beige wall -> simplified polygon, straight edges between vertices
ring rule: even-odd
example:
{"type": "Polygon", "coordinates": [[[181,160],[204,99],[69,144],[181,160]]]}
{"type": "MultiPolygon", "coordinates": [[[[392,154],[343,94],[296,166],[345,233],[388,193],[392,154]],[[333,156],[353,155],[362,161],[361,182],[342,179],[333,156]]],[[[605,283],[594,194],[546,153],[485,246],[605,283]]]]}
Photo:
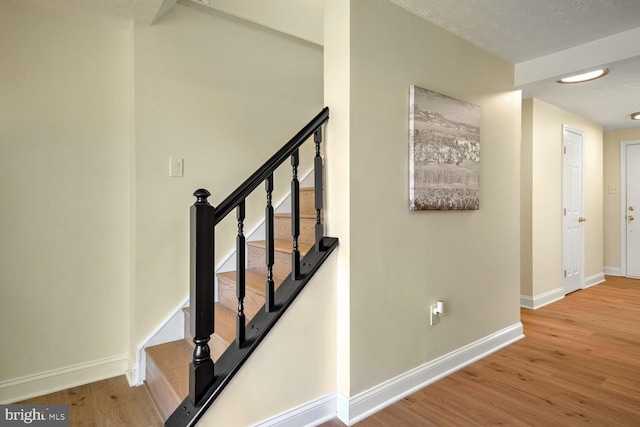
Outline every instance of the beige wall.
{"type": "Polygon", "coordinates": [[[533,296],[532,233],[532,192],[533,178],[532,174],[533,142],[533,99],[525,99],[522,103],[522,126],[521,159],[520,165],[521,171],[521,228],[520,232],[521,240],[521,260],[520,283],[521,295],[533,296]]]}
{"type": "Polygon", "coordinates": [[[327,177],[326,188],[325,226],[327,235],[339,237],[340,245],[337,251],[338,262],[337,277],[337,329],[336,333],[337,347],[337,392],[344,396],[350,395],[350,291],[349,285],[351,252],[351,222],[350,217],[351,182],[350,169],[351,156],[350,143],[350,116],[351,53],[350,32],[351,10],[350,3],[343,0],[326,0],[325,5],[324,74],[325,102],[331,109],[331,119],[327,127],[325,168],[327,177]]]}
{"type": "MultiPolygon", "coordinates": [[[[434,359],[519,322],[520,241],[520,128],[521,106],[520,92],[513,89],[513,66],[388,2],[381,0],[352,0],[351,5],[350,92],[342,95],[350,97],[350,126],[334,143],[348,144],[349,159],[350,268],[349,272],[350,304],[350,397],[434,359]],[[479,105],[481,110],[481,206],[479,211],[455,212],[410,212],[408,208],[408,92],[412,83],[479,105]],[[447,314],[436,328],[428,326],[428,308],[438,299],[444,299],[447,314]]],[[[328,168],[329,180],[345,173],[328,168]]],[[[329,221],[337,214],[328,209],[329,221]]]]}
{"type": "Polygon", "coordinates": [[[129,198],[130,180],[129,173],[128,36],[126,31],[85,21],[50,10],[43,10],[3,0],[0,4],[0,236],[0,362],[0,402],[14,401],[18,398],[119,374],[126,368],[129,316],[129,198]]]}
{"type": "Polygon", "coordinates": [[[335,273],[337,269],[338,258],[332,255],[319,270],[265,339],[204,416],[198,424],[204,426],[245,427],[261,422],[302,405],[334,393],[336,389],[336,315],[335,306],[337,297],[335,273]]]}
{"type": "MultiPolygon", "coordinates": [[[[3,342],[15,342],[10,346],[1,345],[0,392],[36,394],[123,373],[134,361],[136,348],[188,295],[188,214],[195,188],[206,187],[212,192],[211,204],[220,202],[323,107],[322,47],[227,15],[178,4],[152,27],[139,26],[126,30],[9,2],[0,3],[1,103],[2,219],[0,233],[3,243],[0,277],[3,290],[0,333],[3,342]],[[169,156],[184,157],[184,178],[168,178],[169,156]],[[29,376],[30,391],[18,383],[29,376]]],[[[250,230],[264,215],[264,195],[249,200],[246,230],[250,230]]],[[[220,232],[218,261],[232,250],[237,226],[230,220],[222,227],[232,235],[229,241],[220,232]]],[[[276,175],[276,203],[289,190],[290,167],[276,175]]],[[[306,156],[300,175],[309,169],[311,157],[306,156]]]]}
{"type": "MultiPolygon", "coordinates": [[[[603,255],[602,156],[602,126],[535,99],[524,100],[523,117],[523,130],[531,130],[531,136],[523,134],[523,145],[531,140],[531,150],[523,150],[523,173],[530,168],[531,172],[531,215],[530,224],[523,224],[523,229],[531,228],[530,241],[522,240],[523,256],[531,247],[531,277],[522,279],[521,291],[524,296],[535,297],[548,292],[557,291],[562,285],[562,125],[565,124],[583,131],[585,140],[584,175],[585,215],[587,219],[585,235],[585,279],[603,273],[603,255]],[[524,153],[530,153],[528,158],[524,153]]],[[[523,214],[523,221],[528,217],[523,214]]]]}
{"type": "MultiPolygon", "coordinates": [[[[152,332],[188,294],[189,207],[194,201],[192,194],[197,188],[206,188],[211,192],[210,203],[216,206],[322,109],[322,48],[213,11],[206,12],[179,3],[153,27],[135,26],[135,151],[136,183],[135,302],[132,350],[152,332]],[[184,178],[168,177],[169,156],[184,157],[184,178]]],[[[237,226],[233,213],[217,232],[216,258],[218,262],[234,248],[237,226]]],[[[264,194],[259,193],[248,201],[246,230],[250,230],[264,215],[264,194]]],[[[290,168],[285,168],[276,177],[274,201],[280,200],[289,189],[290,168]]],[[[306,153],[312,152],[314,146],[308,145],[306,153]]]]}
{"type": "Polygon", "coordinates": [[[324,0],[273,0],[269,1],[259,0],[208,0],[209,5],[217,10],[239,17],[250,22],[257,23],[293,36],[319,45],[323,45],[323,16],[324,0]]]}
{"type": "Polygon", "coordinates": [[[603,187],[604,209],[604,267],[614,273],[619,273],[621,267],[620,228],[620,193],[621,189],[620,170],[620,142],[635,139],[640,139],[640,128],[606,132],[604,134],[604,183],[603,187]],[[615,193],[609,193],[609,187],[615,188],[615,193]]]}

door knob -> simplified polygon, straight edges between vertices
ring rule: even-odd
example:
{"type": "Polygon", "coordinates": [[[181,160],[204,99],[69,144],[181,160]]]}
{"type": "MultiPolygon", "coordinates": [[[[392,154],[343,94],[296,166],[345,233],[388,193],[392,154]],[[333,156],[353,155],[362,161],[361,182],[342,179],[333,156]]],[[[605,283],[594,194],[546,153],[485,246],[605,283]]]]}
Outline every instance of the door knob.
{"type": "Polygon", "coordinates": [[[630,215],[627,217],[629,221],[633,221],[634,220],[634,216],[632,215],[630,215]]]}
{"type": "Polygon", "coordinates": [[[578,221],[581,222],[586,222],[586,218],[584,217],[579,217],[578,221]]]}
{"type": "Polygon", "coordinates": [[[628,210],[630,211],[634,211],[634,207],[633,206],[629,206],[628,210]]]}

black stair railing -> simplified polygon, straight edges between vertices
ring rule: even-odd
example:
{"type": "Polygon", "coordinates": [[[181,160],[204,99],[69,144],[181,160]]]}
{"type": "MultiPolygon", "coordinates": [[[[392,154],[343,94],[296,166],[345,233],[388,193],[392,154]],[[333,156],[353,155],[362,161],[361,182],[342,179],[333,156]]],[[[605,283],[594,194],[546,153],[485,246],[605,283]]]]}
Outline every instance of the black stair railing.
{"type": "Polygon", "coordinates": [[[319,152],[322,139],[322,125],[329,119],[329,110],[326,106],[322,111],[232,193],[216,207],[210,205],[207,199],[211,194],[203,188],[194,193],[196,200],[190,211],[191,231],[190,291],[191,317],[190,329],[195,346],[189,368],[189,395],[166,422],[166,426],[179,426],[194,425],[276,322],[338,243],[338,239],[325,237],[321,217],[323,194],[323,162],[319,152]],[[236,324],[236,339],[214,364],[208,343],[215,330],[214,302],[214,246],[215,226],[235,208],[238,227],[236,242],[237,253],[236,290],[238,305],[236,324]],[[265,306],[246,326],[244,308],[246,285],[244,224],[245,218],[245,200],[264,181],[266,196],[265,221],[265,234],[267,277],[265,285],[265,306]],[[273,173],[287,158],[291,158],[292,176],[291,186],[292,238],[292,272],[275,292],[273,272],[274,259],[274,209],[272,203],[273,173]],[[316,223],[315,228],[315,245],[302,259],[298,245],[300,230],[300,185],[298,179],[299,149],[313,134],[315,143],[314,172],[316,223]]]}

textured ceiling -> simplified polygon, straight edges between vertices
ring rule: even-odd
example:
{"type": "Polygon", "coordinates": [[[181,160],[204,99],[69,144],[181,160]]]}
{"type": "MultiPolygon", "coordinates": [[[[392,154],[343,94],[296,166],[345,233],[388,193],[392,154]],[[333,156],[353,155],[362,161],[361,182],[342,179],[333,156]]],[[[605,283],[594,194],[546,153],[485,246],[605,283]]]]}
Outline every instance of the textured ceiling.
{"type": "Polygon", "coordinates": [[[145,25],[151,25],[165,12],[173,6],[177,0],[16,0],[22,3],[45,8],[58,10],[86,18],[105,22],[116,25],[124,24],[133,20],[145,25]]]}
{"type": "MultiPolygon", "coordinates": [[[[605,130],[625,129],[640,126],[639,122],[628,119],[631,112],[640,111],[640,0],[388,0],[515,65],[516,78],[514,84],[522,90],[525,98],[534,97],[603,125],[605,130]],[[601,80],[577,85],[558,85],[555,78],[603,66],[610,67],[611,73],[601,80]],[[527,78],[519,79],[525,73],[527,78]]],[[[13,0],[39,7],[54,9],[127,28],[132,20],[145,25],[154,24],[177,0],[13,0]]],[[[214,0],[192,0],[213,6],[214,0]]],[[[316,19],[323,19],[319,13],[316,19]]],[[[275,3],[279,0],[268,0],[275,3]]]]}
{"type": "Polygon", "coordinates": [[[640,0],[440,0],[389,0],[392,2],[433,23],[514,64],[562,50],[640,26],[640,0]]]}
{"type": "Polygon", "coordinates": [[[523,92],[523,98],[534,97],[603,125],[606,131],[640,126],[639,122],[628,119],[631,112],[640,111],[640,0],[388,0],[515,65],[517,81],[519,71],[530,72],[525,82],[514,82],[523,92]],[[607,66],[612,71],[603,79],[575,85],[559,85],[554,81],[559,77],[607,66]]]}

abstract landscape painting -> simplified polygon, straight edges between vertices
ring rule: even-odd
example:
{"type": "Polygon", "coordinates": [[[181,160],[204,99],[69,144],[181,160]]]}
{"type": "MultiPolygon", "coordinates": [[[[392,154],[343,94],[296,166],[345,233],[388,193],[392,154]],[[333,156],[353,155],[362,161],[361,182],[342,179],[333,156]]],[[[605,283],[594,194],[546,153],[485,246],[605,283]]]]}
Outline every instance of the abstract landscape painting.
{"type": "Polygon", "coordinates": [[[480,180],[480,110],[479,106],[412,85],[410,91],[409,156],[410,185],[410,210],[479,210],[480,180]]]}

